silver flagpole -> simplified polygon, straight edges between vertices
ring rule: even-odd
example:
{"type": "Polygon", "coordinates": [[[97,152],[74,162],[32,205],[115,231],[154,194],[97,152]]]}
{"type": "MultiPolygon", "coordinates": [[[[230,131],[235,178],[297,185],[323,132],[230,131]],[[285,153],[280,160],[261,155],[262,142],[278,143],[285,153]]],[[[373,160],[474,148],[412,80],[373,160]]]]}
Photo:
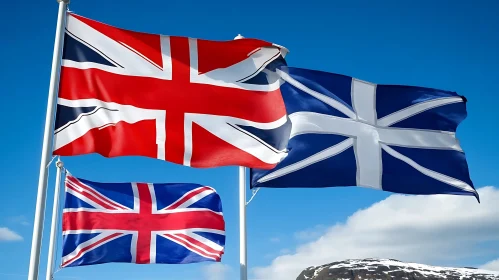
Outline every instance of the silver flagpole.
{"type": "Polygon", "coordinates": [[[57,230],[59,211],[60,189],[61,178],[61,174],[64,168],[63,162],[58,159],[57,164],[56,162],[57,170],[54,193],[53,207],[52,216],[50,237],[49,248],[47,262],[46,280],[52,280],[53,273],[55,261],[57,256],[54,254],[57,250],[56,246],[57,234],[57,230]]]}
{"type": "Polygon", "coordinates": [[[247,231],[246,224],[246,167],[239,167],[239,196],[240,228],[240,280],[247,280],[247,242],[246,238],[247,236],[246,229],[247,231]]]}
{"type": "Polygon", "coordinates": [[[54,113],[58,87],[59,83],[59,72],[61,64],[61,56],[65,26],[66,14],[67,6],[70,0],[57,0],[59,4],[58,16],[54,46],[50,81],[46,114],[42,149],[39,176],[36,207],[34,221],[32,242],[29,269],[28,280],[37,280],[38,278],[40,256],[44,217],[46,201],[48,166],[52,150],[53,132],[54,113]]]}
{"type": "MultiPolygon", "coordinates": [[[[240,218],[239,216],[240,225],[239,223],[240,233],[240,280],[247,280],[247,239],[246,216],[246,167],[239,167],[239,210],[240,218]]],[[[233,39],[235,40],[244,38],[240,33],[233,39]]]]}

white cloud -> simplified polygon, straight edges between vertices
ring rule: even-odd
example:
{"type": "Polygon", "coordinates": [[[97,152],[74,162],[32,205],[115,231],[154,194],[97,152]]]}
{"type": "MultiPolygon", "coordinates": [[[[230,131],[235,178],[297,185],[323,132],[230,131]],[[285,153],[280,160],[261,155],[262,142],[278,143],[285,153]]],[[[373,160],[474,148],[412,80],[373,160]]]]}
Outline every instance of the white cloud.
{"type": "Polygon", "coordinates": [[[276,243],[280,242],[280,238],[276,237],[274,237],[270,239],[270,242],[276,243]]]}
{"type": "Polygon", "coordinates": [[[295,279],[304,268],[350,258],[365,258],[369,257],[394,258],[403,261],[417,262],[431,264],[436,262],[449,261],[475,256],[481,253],[474,247],[482,242],[499,241],[499,208],[497,204],[499,200],[499,189],[491,187],[485,187],[478,190],[482,201],[480,205],[473,197],[449,195],[415,196],[393,195],[384,200],[374,204],[366,209],[359,210],[349,217],[345,223],[340,223],[328,228],[323,235],[308,243],[299,246],[293,254],[284,254],[274,259],[270,265],[265,267],[257,267],[252,270],[254,279],[263,280],[284,280],[295,279]]]}
{"type": "Polygon", "coordinates": [[[498,259],[491,261],[485,264],[480,267],[482,269],[494,271],[499,271],[499,259],[498,259]]]}
{"type": "Polygon", "coordinates": [[[218,263],[213,263],[206,265],[201,268],[203,273],[204,277],[205,280],[224,280],[228,279],[228,275],[230,271],[230,266],[225,264],[220,263],[216,262],[218,263]]]}
{"type": "Polygon", "coordinates": [[[19,241],[24,239],[19,235],[13,231],[5,227],[0,227],[0,241],[19,241]]]}

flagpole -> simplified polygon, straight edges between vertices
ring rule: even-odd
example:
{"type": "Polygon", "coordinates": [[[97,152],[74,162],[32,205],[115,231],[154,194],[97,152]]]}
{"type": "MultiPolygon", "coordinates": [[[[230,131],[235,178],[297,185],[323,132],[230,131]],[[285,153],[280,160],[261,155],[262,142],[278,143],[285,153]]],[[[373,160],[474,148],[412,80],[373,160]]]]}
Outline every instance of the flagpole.
{"type": "Polygon", "coordinates": [[[58,87],[59,83],[59,73],[61,62],[61,54],[63,42],[63,38],[65,27],[66,11],[69,0],[57,0],[59,3],[58,15],[54,45],[51,73],[46,114],[43,140],[40,167],[38,184],[37,197],[34,221],[32,241],[28,278],[28,280],[37,280],[38,278],[40,256],[44,217],[46,198],[48,174],[48,165],[50,161],[52,147],[54,114],[58,87]]]}
{"type": "MultiPolygon", "coordinates": [[[[240,218],[239,216],[240,240],[240,280],[247,280],[247,246],[246,209],[246,168],[241,166],[239,168],[239,210],[240,218]]],[[[233,39],[235,40],[244,38],[240,33],[233,39]]]]}
{"type": "Polygon", "coordinates": [[[246,227],[246,167],[239,167],[239,196],[240,228],[240,280],[247,280],[247,243],[246,236],[247,238],[246,227]]]}
{"type": "Polygon", "coordinates": [[[61,178],[61,174],[64,168],[63,162],[58,159],[57,164],[56,162],[57,169],[55,185],[54,194],[53,206],[51,227],[48,256],[47,261],[46,280],[52,280],[53,273],[56,257],[55,253],[56,251],[57,229],[59,213],[60,188],[61,178]]]}

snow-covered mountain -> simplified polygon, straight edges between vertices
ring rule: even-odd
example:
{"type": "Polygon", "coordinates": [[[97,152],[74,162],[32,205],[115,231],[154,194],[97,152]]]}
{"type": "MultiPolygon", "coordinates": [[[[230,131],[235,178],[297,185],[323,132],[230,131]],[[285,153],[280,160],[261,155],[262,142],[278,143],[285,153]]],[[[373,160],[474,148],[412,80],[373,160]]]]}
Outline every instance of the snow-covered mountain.
{"type": "Polygon", "coordinates": [[[418,280],[422,279],[429,280],[445,279],[458,280],[499,280],[499,272],[487,271],[474,268],[464,268],[442,267],[426,265],[414,263],[406,263],[391,259],[354,259],[335,262],[325,265],[306,268],[295,280],[368,280],[372,279],[381,280],[394,280],[398,279],[405,280],[418,280]]]}

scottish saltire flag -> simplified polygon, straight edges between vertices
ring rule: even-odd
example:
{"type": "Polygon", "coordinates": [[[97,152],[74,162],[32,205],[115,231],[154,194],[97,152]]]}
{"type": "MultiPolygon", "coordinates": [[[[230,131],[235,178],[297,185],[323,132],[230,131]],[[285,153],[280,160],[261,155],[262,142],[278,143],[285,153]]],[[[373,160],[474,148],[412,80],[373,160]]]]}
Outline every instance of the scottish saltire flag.
{"type": "Polygon", "coordinates": [[[286,107],[292,123],[292,130],[288,146],[289,152],[287,157],[272,170],[251,169],[251,187],[288,188],[312,188],[340,186],[359,186],[406,194],[454,194],[478,196],[471,181],[464,153],[456,137],[457,126],[466,116],[465,99],[453,92],[413,86],[377,85],[347,76],[317,71],[289,67],[285,67],[279,73],[285,83],[281,87],[286,107]]]}
{"type": "Polygon", "coordinates": [[[225,226],[220,198],[213,188],[196,184],[116,183],[99,183],[81,179],[68,175],[65,182],[65,203],[62,220],[63,246],[62,267],[80,266],[114,262],[143,264],[156,263],[176,264],[209,261],[220,261],[224,252],[225,236],[225,226]]]}
{"type": "Polygon", "coordinates": [[[66,26],[55,130],[54,155],[70,156],[97,153],[106,157],[127,156],[142,156],[160,159],[192,167],[212,167],[228,165],[236,165],[268,169],[273,167],[286,155],[285,150],[291,128],[280,91],[280,82],[274,71],[276,67],[285,64],[284,57],[287,51],[282,47],[256,39],[244,39],[225,41],[216,41],[142,33],[116,28],[69,12],[66,26]]]}

